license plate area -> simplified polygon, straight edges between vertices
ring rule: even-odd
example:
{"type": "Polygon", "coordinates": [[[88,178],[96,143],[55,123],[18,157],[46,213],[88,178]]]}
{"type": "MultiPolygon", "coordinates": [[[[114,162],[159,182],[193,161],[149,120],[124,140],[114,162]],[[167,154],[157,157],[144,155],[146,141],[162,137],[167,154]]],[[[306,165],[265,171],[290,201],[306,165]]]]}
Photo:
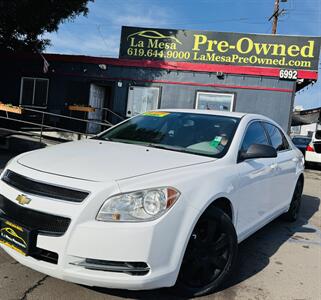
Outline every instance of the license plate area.
{"type": "Polygon", "coordinates": [[[35,251],[36,241],[36,232],[22,226],[13,221],[8,220],[4,218],[0,217],[0,243],[5,245],[16,251],[21,254],[26,256],[30,254],[35,251]]]}

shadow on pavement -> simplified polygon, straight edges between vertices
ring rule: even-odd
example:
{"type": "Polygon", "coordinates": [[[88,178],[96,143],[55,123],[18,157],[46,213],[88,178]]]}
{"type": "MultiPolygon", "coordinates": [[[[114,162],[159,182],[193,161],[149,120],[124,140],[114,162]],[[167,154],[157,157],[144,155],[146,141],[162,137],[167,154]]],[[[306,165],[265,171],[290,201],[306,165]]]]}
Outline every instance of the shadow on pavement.
{"type": "Polygon", "coordinates": [[[253,276],[265,268],[270,263],[270,259],[287,240],[298,233],[312,233],[316,231],[315,229],[303,227],[307,225],[314,213],[318,211],[320,204],[320,199],[318,198],[307,195],[303,195],[300,216],[296,222],[292,223],[286,222],[279,218],[270,223],[253,235],[239,245],[239,263],[234,276],[230,281],[225,288],[235,285],[253,276]]]}
{"type": "MultiPolygon", "coordinates": [[[[275,220],[244,241],[239,246],[239,254],[238,265],[232,278],[229,282],[227,282],[224,288],[220,293],[226,295],[226,299],[229,299],[230,290],[231,287],[255,275],[266,267],[270,263],[270,259],[287,240],[296,234],[302,232],[315,232],[315,230],[311,228],[305,228],[304,225],[308,224],[309,220],[319,208],[321,199],[307,195],[303,195],[300,217],[296,222],[290,223],[283,221],[279,218],[275,220]]],[[[110,289],[98,288],[90,288],[98,292],[125,298],[136,299],[152,299],[156,300],[161,299],[181,299],[170,294],[168,289],[161,289],[149,291],[131,291],[110,289]]]]}
{"type": "Polygon", "coordinates": [[[306,163],[305,169],[309,171],[310,170],[321,171],[321,164],[310,164],[312,163],[308,164],[306,163]]]}

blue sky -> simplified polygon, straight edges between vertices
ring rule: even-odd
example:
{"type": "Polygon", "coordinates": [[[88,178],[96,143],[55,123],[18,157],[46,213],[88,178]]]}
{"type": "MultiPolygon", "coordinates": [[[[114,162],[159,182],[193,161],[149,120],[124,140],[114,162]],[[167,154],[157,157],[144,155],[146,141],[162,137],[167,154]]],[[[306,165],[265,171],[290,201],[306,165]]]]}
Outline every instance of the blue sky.
{"type": "MultiPolygon", "coordinates": [[[[61,24],[57,33],[45,34],[51,41],[53,45],[45,51],[52,53],[79,54],[84,55],[118,57],[121,25],[151,27],[188,29],[253,33],[271,33],[272,23],[267,21],[273,10],[274,0],[97,0],[89,5],[89,13],[87,17],[78,17],[74,21],[61,24]]],[[[278,27],[278,34],[300,35],[321,36],[321,0],[287,0],[287,2],[281,2],[279,6],[287,11],[280,19],[278,27]]],[[[295,101],[296,105],[303,105],[305,109],[321,106],[321,77],[318,82],[298,93],[295,101]]]]}

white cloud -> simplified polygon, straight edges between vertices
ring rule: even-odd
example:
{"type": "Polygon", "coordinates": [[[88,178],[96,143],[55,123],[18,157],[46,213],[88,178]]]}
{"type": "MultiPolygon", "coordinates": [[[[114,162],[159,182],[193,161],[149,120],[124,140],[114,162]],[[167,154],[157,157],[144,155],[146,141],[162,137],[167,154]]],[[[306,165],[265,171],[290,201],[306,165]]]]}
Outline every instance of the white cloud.
{"type": "Polygon", "coordinates": [[[143,16],[135,15],[126,15],[118,16],[114,21],[115,24],[118,25],[139,26],[159,26],[163,24],[165,24],[165,20],[161,18],[158,18],[159,22],[150,12],[148,14],[143,16]]]}
{"type": "Polygon", "coordinates": [[[119,48],[119,37],[115,35],[110,36],[107,38],[103,38],[97,34],[92,34],[76,35],[70,32],[66,32],[62,34],[57,33],[44,35],[45,37],[51,39],[52,46],[48,48],[46,52],[69,54],[93,55],[100,56],[117,56],[119,48]]]}
{"type": "Polygon", "coordinates": [[[125,1],[118,1],[117,5],[111,6],[106,5],[107,2],[97,1],[95,6],[92,5],[90,14],[93,19],[97,22],[107,26],[109,25],[118,26],[124,25],[133,26],[156,26],[163,25],[172,18],[173,18],[173,14],[169,8],[166,9],[162,6],[158,6],[147,1],[136,1],[129,0],[125,1]]]}
{"type": "Polygon", "coordinates": [[[172,13],[164,8],[145,1],[138,2],[130,0],[124,1],[120,1],[111,3],[106,1],[98,0],[89,4],[89,13],[87,18],[83,17],[76,18],[74,22],[70,23],[61,24],[57,33],[47,33],[43,37],[50,39],[52,45],[47,48],[46,52],[62,53],[67,54],[77,54],[99,56],[118,56],[120,35],[120,30],[122,25],[132,26],[155,27],[163,26],[173,17],[172,13]]]}

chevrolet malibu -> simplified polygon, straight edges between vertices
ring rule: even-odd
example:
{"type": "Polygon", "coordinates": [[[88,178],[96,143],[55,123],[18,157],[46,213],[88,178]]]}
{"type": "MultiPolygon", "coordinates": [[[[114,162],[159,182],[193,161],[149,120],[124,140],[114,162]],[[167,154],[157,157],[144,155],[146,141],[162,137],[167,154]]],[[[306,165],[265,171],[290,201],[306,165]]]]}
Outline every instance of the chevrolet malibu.
{"type": "Polygon", "coordinates": [[[0,246],[19,263],[54,277],[84,285],[135,290],[172,287],[184,295],[199,296],[215,291],[227,280],[236,262],[239,243],[271,221],[281,215],[289,221],[295,221],[298,215],[304,181],[303,174],[304,160],[302,155],[282,129],[273,121],[260,115],[200,110],[166,110],[147,112],[125,121],[91,139],[58,145],[20,155],[9,162],[1,175],[0,188],[0,246]]]}

